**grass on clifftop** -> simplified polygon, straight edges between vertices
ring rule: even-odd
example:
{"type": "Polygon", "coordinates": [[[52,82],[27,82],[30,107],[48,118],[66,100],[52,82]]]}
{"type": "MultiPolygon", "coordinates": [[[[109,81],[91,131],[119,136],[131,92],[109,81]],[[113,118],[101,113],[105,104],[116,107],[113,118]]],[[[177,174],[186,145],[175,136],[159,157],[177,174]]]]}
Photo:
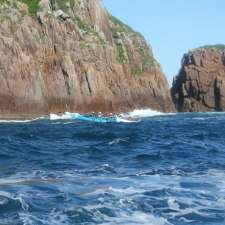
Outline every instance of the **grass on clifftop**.
{"type": "Polygon", "coordinates": [[[79,28],[87,34],[93,35],[97,37],[99,41],[99,44],[105,44],[105,41],[94,28],[94,27],[90,25],[85,23],[79,16],[75,16],[74,19],[74,20],[77,24],[79,28]]]}
{"type": "Polygon", "coordinates": [[[114,37],[117,37],[117,33],[132,33],[140,36],[143,37],[140,33],[135,31],[128,25],[122,22],[122,21],[115,17],[110,14],[109,13],[109,18],[114,25],[113,29],[112,27],[112,32],[114,37]]]}
{"type": "MultiPolygon", "coordinates": [[[[37,12],[39,8],[39,1],[41,0],[14,0],[13,3],[17,2],[16,1],[26,4],[28,7],[29,13],[32,15],[36,15],[37,12]]],[[[0,0],[0,4],[2,4],[6,3],[10,4],[10,1],[8,0],[0,0]]]]}
{"type": "MultiPolygon", "coordinates": [[[[52,10],[56,10],[58,8],[62,10],[64,10],[68,8],[69,5],[74,6],[76,4],[80,4],[80,0],[50,0],[50,5],[52,9],[52,10]]],[[[39,9],[39,4],[40,0],[13,0],[13,3],[17,1],[26,4],[28,7],[29,13],[32,15],[36,15],[39,9]]],[[[0,0],[0,4],[6,3],[10,3],[10,0],[0,0]]]]}
{"type": "Polygon", "coordinates": [[[201,46],[200,49],[212,49],[213,48],[221,50],[225,50],[225,45],[221,44],[218,44],[214,45],[209,45],[201,46]]]}
{"type": "Polygon", "coordinates": [[[18,0],[23,3],[24,3],[28,6],[29,12],[31,15],[36,15],[37,12],[39,8],[39,1],[41,0],[18,0]]]}

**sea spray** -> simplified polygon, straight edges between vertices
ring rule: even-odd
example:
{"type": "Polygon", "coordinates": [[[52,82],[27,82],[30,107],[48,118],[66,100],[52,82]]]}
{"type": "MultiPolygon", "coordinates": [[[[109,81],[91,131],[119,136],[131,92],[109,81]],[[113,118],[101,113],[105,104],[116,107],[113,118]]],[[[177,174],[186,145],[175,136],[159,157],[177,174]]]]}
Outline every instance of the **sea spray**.
{"type": "MultiPolygon", "coordinates": [[[[124,113],[118,114],[111,114],[111,116],[109,117],[104,116],[102,113],[98,113],[90,115],[90,117],[90,118],[93,117],[93,122],[96,122],[95,118],[100,118],[99,121],[100,123],[101,121],[101,117],[103,123],[106,122],[110,122],[127,123],[139,122],[141,120],[136,120],[134,119],[140,118],[153,117],[158,116],[175,115],[172,113],[164,113],[150,109],[138,109],[131,112],[124,113]],[[115,118],[115,122],[113,119],[108,121],[107,120],[107,118],[115,118]]],[[[65,113],[60,115],[54,114],[50,114],[50,120],[77,120],[81,119],[82,121],[82,117],[89,116],[89,115],[76,113],[67,112],[65,113]]],[[[90,121],[92,121],[91,118],[90,121]]]]}

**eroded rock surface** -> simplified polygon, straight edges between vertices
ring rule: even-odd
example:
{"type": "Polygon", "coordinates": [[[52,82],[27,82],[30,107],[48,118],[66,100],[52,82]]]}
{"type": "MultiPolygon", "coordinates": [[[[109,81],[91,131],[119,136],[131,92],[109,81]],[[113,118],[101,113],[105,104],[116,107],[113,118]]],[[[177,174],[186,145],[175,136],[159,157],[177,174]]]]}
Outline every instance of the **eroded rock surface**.
{"type": "Polygon", "coordinates": [[[154,58],[151,50],[142,36],[109,14],[104,8],[99,0],[45,0],[37,1],[37,5],[25,4],[20,1],[12,0],[5,0],[0,6],[0,50],[1,54],[0,61],[0,117],[24,117],[68,111],[89,112],[117,112],[146,107],[166,112],[173,111],[174,109],[170,96],[168,85],[159,65],[154,58]]]}
{"type": "Polygon", "coordinates": [[[225,47],[221,46],[213,47],[208,46],[205,48],[201,48],[191,51],[183,57],[181,70],[178,75],[174,78],[174,82],[171,91],[172,97],[178,111],[185,112],[194,112],[217,111],[225,111],[225,47]]]}

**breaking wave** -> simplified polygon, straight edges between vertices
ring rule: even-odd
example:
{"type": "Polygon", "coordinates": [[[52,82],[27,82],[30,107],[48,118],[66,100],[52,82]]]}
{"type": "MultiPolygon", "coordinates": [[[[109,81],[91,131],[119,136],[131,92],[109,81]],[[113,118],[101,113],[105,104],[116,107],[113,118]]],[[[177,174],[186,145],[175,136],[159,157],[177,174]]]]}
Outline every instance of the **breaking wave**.
{"type": "MultiPolygon", "coordinates": [[[[135,110],[131,112],[118,114],[113,115],[110,117],[104,117],[101,113],[93,115],[93,122],[96,122],[95,119],[96,118],[100,119],[99,120],[98,122],[105,122],[105,120],[104,119],[111,118],[113,119],[106,122],[128,123],[139,122],[141,118],[153,117],[158,116],[162,116],[175,115],[172,113],[164,113],[157,111],[149,109],[138,109],[140,110],[135,110]],[[103,120],[101,121],[102,118],[103,120]]],[[[50,120],[76,120],[83,119],[80,117],[86,116],[78,113],[73,113],[67,112],[61,115],[54,114],[50,114],[50,120]]]]}
{"type": "Polygon", "coordinates": [[[167,113],[163,113],[155,110],[149,109],[138,109],[136,110],[135,110],[131,112],[121,114],[122,116],[127,117],[135,118],[137,117],[141,118],[146,117],[161,116],[166,115],[170,115],[167,113]]]}
{"type": "Polygon", "coordinates": [[[32,119],[22,120],[0,120],[0,124],[3,123],[29,123],[42,120],[48,120],[48,119],[52,121],[63,120],[80,120],[92,122],[106,123],[107,122],[128,123],[141,122],[139,121],[143,118],[153,117],[166,116],[175,115],[172,113],[164,113],[157,111],[149,109],[138,109],[131,112],[129,112],[118,114],[111,114],[111,116],[105,116],[101,113],[97,113],[92,115],[89,115],[90,116],[88,120],[86,120],[80,117],[87,117],[88,115],[89,114],[82,114],[78,113],[66,112],[63,114],[56,114],[52,113],[47,117],[40,117],[32,119]],[[91,119],[91,116],[92,116],[93,119],[91,119]]]}
{"type": "Polygon", "coordinates": [[[24,120],[23,119],[19,120],[0,120],[0,123],[28,123],[40,120],[43,120],[45,118],[43,117],[38,117],[36,118],[24,120]]]}

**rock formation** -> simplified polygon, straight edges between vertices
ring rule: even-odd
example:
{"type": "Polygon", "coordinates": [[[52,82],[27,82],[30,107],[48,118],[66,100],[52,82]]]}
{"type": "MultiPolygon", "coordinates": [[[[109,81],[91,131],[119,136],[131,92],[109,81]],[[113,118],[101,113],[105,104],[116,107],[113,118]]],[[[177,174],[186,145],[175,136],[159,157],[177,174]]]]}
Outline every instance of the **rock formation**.
{"type": "Polygon", "coordinates": [[[217,45],[215,46],[207,46],[196,49],[184,55],[182,62],[182,66],[178,75],[175,77],[171,91],[172,97],[178,111],[185,112],[190,112],[221,111],[225,111],[225,46],[221,45],[217,45]]]}
{"type": "Polygon", "coordinates": [[[0,61],[0,117],[26,117],[68,111],[91,112],[118,112],[147,107],[166,112],[174,110],[166,80],[159,65],[154,58],[151,50],[142,36],[108,13],[102,5],[100,0],[0,0],[0,50],[1,54],[0,61]]]}

